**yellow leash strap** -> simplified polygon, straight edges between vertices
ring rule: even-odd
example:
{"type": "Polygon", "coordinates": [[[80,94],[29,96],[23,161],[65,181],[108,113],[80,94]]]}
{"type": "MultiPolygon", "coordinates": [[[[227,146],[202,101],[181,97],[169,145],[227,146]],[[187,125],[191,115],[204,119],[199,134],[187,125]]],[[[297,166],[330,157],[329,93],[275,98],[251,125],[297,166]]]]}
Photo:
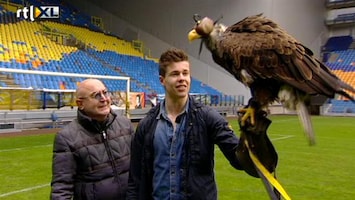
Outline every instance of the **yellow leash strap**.
{"type": "Polygon", "coordinates": [[[291,199],[287,193],[283,188],[281,185],[272,175],[263,165],[259,160],[255,154],[250,150],[247,140],[245,140],[245,143],[249,153],[251,159],[255,165],[266,178],[272,186],[277,189],[284,198],[286,200],[291,200],[291,199]]]}

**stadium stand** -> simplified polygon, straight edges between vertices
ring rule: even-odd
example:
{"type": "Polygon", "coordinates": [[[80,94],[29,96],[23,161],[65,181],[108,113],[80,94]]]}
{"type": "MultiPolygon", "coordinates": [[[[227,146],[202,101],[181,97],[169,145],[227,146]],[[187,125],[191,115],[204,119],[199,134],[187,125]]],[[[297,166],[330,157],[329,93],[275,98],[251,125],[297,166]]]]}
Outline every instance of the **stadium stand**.
{"type": "Polygon", "coordinates": [[[337,113],[355,113],[355,104],[353,102],[349,101],[339,100],[334,99],[332,100],[331,101],[331,105],[330,112],[337,113]]]}
{"type": "MultiPolygon", "coordinates": [[[[157,59],[147,57],[135,45],[116,36],[104,32],[102,28],[91,22],[91,17],[82,13],[75,8],[58,0],[46,1],[48,5],[60,5],[61,16],[58,20],[51,21],[37,20],[32,22],[21,17],[17,18],[14,12],[21,7],[22,1],[15,0],[7,9],[0,7],[0,67],[5,68],[39,71],[61,72],[81,74],[87,74],[117,76],[131,76],[131,92],[143,92],[147,95],[165,93],[156,76],[158,69],[157,59]]],[[[8,73],[2,72],[0,76],[0,87],[43,89],[66,89],[70,90],[75,89],[77,84],[82,78],[54,76],[44,76],[32,74],[8,73]]],[[[236,98],[228,97],[210,86],[192,77],[191,93],[197,95],[211,95],[213,104],[217,104],[222,99],[231,103],[236,103],[236,98]]],[[[103,80],[110,90],[115,91],[125,90],[125,81],[103,80]]],[[[55,101],[51,96],[35,95],[38,101],[55,101]]],[[[32,0],[27,3],[34,6],[40,6],[46,4],[42,1],[32,0]]],[[[0,96],[6,99],[1,103],[13,102],[8,95],[0,96]]]]}
{"type": "MultiPolygon", "coordinates": [[[[355,87],[355,55],[354,42],[352,36],[337,36],[329,38],[322,50],[323,50],[325,63],[333,72],[337,76],[347,83],[355,87]]],[[[355,104],[347,99],[341,98],[340,97],[330,101],[331,108],[330,106],[329,112],[336,113],[355,113],[354,108],[355,104]]],[[[355,96],[355,94],[353,93],[350,95],[355,96]]]]}
{"type": "Polygon", "coordinates": [[[340,51],[336,51],[332,52],[332,54],[333,58],[331,59],[326,63],[334,73],[338,76],[343,80],[353,86],[355,86],[355,50],[353,49],[348,49],[350,50],[340,51]]]}

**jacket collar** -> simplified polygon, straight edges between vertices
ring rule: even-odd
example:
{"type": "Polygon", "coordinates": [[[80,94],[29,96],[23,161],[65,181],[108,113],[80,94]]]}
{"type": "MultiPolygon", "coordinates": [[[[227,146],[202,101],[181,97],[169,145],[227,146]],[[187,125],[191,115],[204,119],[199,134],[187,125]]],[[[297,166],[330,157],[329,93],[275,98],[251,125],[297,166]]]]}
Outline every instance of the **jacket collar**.
{"type": "Polygon", "coordinates": [[[86,129],[92,132],[99,132],[106,131],[111,124],[112,124],[117,116],[118,115],[111,110],[110,111],[110,112],[107,119],[106,120],[102,122],[98,122],[97,120],[93,119],[86,115],[86,113],[80,110],[78,110],[77,114],[77,118],[80,125],[81,125],[86,129]]]}
{"type": "MultiPolygon", "coordinates": [[[[187,108],[190,110],[191,108],[191,111],[195,111],[199,108],[203,106],[202,104],[197,101],[191,96],[189,94],[188,104],[187,108]]],[[[160,109],[162,102],[159,103],[153,108],[149,111],[147,115],[149,116],[156,117],[159,115],[160,111],[160,109]]]]}
{"type": "MultiPolygon", "coordinates": [[[[165,105],[166,102],[165,99],[158,105],[160,106],[158,116],[157,114],[157,119],[160,119],[162,117],[167,118],[167,113],[165,105]]],[[[189,102],[190,100],[188,99],[183,111],[179,114],[186,113],[188,113],[189,105],[190,107],[189,102]]]]}

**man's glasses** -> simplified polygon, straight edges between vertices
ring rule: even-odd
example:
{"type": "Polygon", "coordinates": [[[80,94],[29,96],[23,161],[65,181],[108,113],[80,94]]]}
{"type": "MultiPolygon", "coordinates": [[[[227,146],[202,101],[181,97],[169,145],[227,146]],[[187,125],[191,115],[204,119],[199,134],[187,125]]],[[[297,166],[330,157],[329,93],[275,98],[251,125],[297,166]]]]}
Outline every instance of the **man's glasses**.
{"type": "Polygon", "coordinates": [[[102,99],[104,98],[102,97],[108,98],[110,97],[110,93],[108,91],[104,90],[103,91],[95,92],[91,94],[87,97],[80,97],[80,99],[85,99],[90,98],[95,99],[99,101],[102,99]]]}

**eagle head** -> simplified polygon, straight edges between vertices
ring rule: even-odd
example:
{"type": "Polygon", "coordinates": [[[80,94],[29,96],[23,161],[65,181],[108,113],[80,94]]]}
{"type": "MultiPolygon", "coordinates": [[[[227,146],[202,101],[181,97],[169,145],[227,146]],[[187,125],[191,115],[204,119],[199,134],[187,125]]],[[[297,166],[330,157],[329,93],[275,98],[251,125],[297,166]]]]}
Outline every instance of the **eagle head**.
{"type": "Polygon", "coordinates": [[[197,14],[193,16],[196,23],[196,24],[193,29],[189,32],[188,37],[189,41],[192,41],[197,39],[201,39],[200,49],[199,53],[201,53],[202,49],[202,44],[205,43],[206,47],[213,52],[214,51],[216,50],[216,45],[217,41],[227,28],[228,27],[222,24],[218,23],[217,22],[223,17],[221,17],[215,21],[207,17],[202,18],[198,15],[197,14]]]}
{"type": "Polygon", "coordinates": [[[204,17],[202,20],[198,15],[194,15],[194,19],[196,23],[196,24],[193,29],[189,32],[188,37],[189,41],[190,41],[201,38],[202,37],[208,37],[213,30],[214,28],[214,21],[211,19],[207,17],[204,17]]]}
{"type": "Polygon", "coordinates": [[[203,36],[204,35],[209,35],[213,30],[214,25],[214,21],[211,19],[207,17],[204,17],[198,24],[197,22],[195,29],[197,33],[203,36]]]}

